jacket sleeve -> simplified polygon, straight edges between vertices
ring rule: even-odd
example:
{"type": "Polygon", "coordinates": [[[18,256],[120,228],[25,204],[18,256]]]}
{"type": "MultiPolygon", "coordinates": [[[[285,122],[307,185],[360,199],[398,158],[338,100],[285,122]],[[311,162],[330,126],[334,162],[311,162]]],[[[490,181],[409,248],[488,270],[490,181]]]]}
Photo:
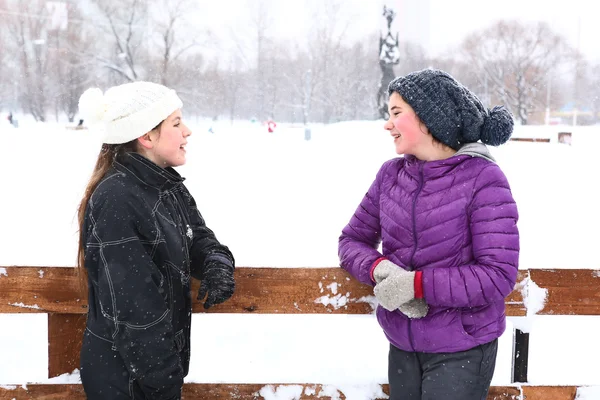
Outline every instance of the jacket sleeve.
{"type": "Polygon", "coordinates": [[[377,250],[381,241],[381,229],[379,215],[380,187],[380,183],[389,162],[383,165],[349,222],[343,230],[339,238],[338,253],[341,267],[349,272],[354,278],[363,283],[373,286],[375,282],[371,281],[370,272],[371,267],[376,260],[383,255],[377,250]]]}
{"type": "Polygon", "coordinates": [[[91,230],[86,242],[86,259],[98,267],[97,281],[94,285],[102,311],[113,335],[114,343],[113,349],[118,351],[132,377],[138,381],[147,398],[155,400],[179,399],[183,383],[183,368],[176,346],[166,294],[167,282],[145,249],[165,238],[155,237],[149,238],[141,235],[139,223],[147,223],[149,229],[154,229],[151,212],[133,196],[122,194],[115,197],[106,197],[102,203],[92,204],[90,217],[91,230]]]}
{"type": "Polygon", "coordinates": [[[218,241],[213,231],[207,227],[193,197],[185,187],[183,187],[185,197],[187,198],[193,234],[193,240],[190,254],[191,260],[191,275],[197,279],[202,279],[205,265],[212,260],[217,260],[234,268],[235,262],[234,258],[229,248],[218,241]]]}
{"type": "Polygon", "coordinates": [[[457,307],[474,307],[502,301],[510,294],[514,287],[517,277],[519,252],[518,211],[507,180],[500,168],[495,164],[491,164],[482,170],[475,182],[473,199],[467,210],[469,220],[474,262],[457,267],[424,269],[422,275],[422,281],[425,299],[427,303],[434,306],[457,307]]]}

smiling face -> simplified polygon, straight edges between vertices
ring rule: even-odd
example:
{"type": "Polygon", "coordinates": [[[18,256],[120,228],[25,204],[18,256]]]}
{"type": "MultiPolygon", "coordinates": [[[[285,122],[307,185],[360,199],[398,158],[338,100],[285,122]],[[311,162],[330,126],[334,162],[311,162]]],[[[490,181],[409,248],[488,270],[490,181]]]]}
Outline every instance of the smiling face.
{"type": "Polygon", "coordinates": [[[411,154],[417,156],[431,146],[431,137],[428,132],[427,128],[420,120],[410,105],[404,101],[397,92],[393,92],[390,96],[388,105],[388,109],[390,117],[383,127],[389,131],[394,140],[397,154],[411,154]]]}
{"type": "Polygon", "coordinates": [[[153,130],[142,136],[139,140],[144,155],[149,159],[162,168],[180,166],[186,163],[186,152],[185,147],[187,143],[187,138],[191,135],[191,131],[187,127],[182,120],[182,115],[180,110],[176,110],[162,122],[158,129],[153,130]]]}

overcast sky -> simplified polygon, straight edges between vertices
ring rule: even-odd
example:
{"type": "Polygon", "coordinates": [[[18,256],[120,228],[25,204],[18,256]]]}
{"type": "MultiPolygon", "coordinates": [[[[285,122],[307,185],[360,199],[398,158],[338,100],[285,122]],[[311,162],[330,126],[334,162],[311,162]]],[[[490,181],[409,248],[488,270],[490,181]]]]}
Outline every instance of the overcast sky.
{"type": "Polygon", "coordinates": [[[600,60],[600,2],[596,0],[509,0],[497,1],[475,0],[395,0],[394,3],[400,6],[415,5],[422,10],[429,5],[430,28],[429,49],[435,53],[441,52],[450,45],[456,45],[466,35],[472,31],[484,28],[497,19],[515,19],[525,21],[537,21],[541,20],[549,22],[554,29],[565,36],[575,48],[578,44],[579,35],[579,49],[592,60],[600,60]]]}
{"type": "MultiPolygon", "coordinates": [[[[400,33],[400,40],[418,41],[431,56],[439,55],[460,44],[461,40],[472,31],[484,29],[498,19],[514,19],[524,21],[547,21],[559,33],[563,34],[573,46],[577,47],[579,31],[579,49],[592,60],[600,61],[600,1],[594,0],[506,0],[500,1],[469,0],[343,0],[342,16],[346,16],[351,23],[347,32],[349,39],[360,38],[372,32],[377,32],[386,26],[381,14],[383,3],[393,8],[397,14],[393,28],[400,33]]],[[[269,31],[283,38],[293,38],[304,37],[310,28],[310,11],[330,0],[281,0],[271,2],[267,0],[272,25],[269,31]]],[[[219,35],[231,35],[231,28],[242,32],[249,23],[248,0],[212,0],[204,3],[202,17],[199,18],[207,27],[219,35]]],[[[250,0],[251,4],[256,4],[254,0],[250,0]]]]}

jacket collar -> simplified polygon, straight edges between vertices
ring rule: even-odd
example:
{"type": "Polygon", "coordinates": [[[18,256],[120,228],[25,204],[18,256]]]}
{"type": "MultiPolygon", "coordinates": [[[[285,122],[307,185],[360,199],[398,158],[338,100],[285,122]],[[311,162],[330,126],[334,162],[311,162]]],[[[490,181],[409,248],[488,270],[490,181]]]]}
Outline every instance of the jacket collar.
{"type": "Polygon", "coordinates": [[[405,170],[412,176],[416,177],[421,176],[427,178],[433,178],[445,175],[461,165],[464,161],[473,157],[483,158],[491,162],[495,162],[489,151],[485,145],[481,143],[471,143],[462,146],[454,155],[446,159],[431,161],[423,161],[412,155],[405,155],[405,170]]]}
{"type": "Polygon", "coordinates": [[[495,163],[496,161],[485,144],[477,142],[473,143],[467,143],[460,147],[458,151],[454,156],[462,155],[463,154],[468,155],[474,157],[478,157],[483,158],[495,163]]]}
{"type": "Polygon", "coordinates": [[[162,168],[140,154],[133,152],[129,152],[114,162],[115,169],[124,173],[130,173],[144,183],[157,189],[162,191],[171,189],[185,180],[180,174],[170,167],[166,168],[162,168]]]}

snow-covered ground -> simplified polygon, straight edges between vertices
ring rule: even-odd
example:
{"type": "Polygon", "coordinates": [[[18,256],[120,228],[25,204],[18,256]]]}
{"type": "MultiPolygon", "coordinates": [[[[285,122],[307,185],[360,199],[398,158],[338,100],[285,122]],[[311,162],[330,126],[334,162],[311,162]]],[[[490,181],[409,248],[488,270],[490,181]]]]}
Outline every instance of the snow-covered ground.
{"type": "MultiPolygon", "coordinates": [[[[233,250],[239,266],[262,267],[317,267],[338,265],[337,238],[384,161],[395,156],[392,141],[380,121],[357,121],[312,127],[312,140],[305,142],[303,128],[282,124],[270,135],[263,126],[242,122],[218,122],[211,125],[215,133],[209,133],[210,122],[192,121],[187,164],[179,169],[207,222],[221,240],[233,250]]],[[[367,384],[386,382],[387,343],[372,315],[219,315],[194,315],[192,364],[188,382],[326,383],[361,392],[350,385],[365,385],[364,400],[374,389],[367,384]]],[[[0,198],[0,265],[74,266],[77,242],[76,209],[101,143],[87,131],[65,130],[63,125],[20,122],[20,129],[0,124],[0,173],[3,189],[0,198]]],[[[597,228],[600,224],[600,185],[596,155],[600,139],[600,126],[573,130],[573,145],[513,142],[491,150],[507,175],[520,210],[521,268],[600,268],[600,259],[597,255],[597,228]]],[[[593,317],[536,317],[529,320],[531,332],[529,377],[532,384],[600,385],[598,373],[600,319],[593,317]]],[[[47,379],[46,315],[0,315],[0,384],[17,384],[47,379]]],[[[511,329],[502,338],[494,385],[510,383],[511,329]]],[[[526,137],[542,128],[518,127],[516,135],[526,137]]],[[[549,127],[552,136],[568,127],[549,127]]]]}

